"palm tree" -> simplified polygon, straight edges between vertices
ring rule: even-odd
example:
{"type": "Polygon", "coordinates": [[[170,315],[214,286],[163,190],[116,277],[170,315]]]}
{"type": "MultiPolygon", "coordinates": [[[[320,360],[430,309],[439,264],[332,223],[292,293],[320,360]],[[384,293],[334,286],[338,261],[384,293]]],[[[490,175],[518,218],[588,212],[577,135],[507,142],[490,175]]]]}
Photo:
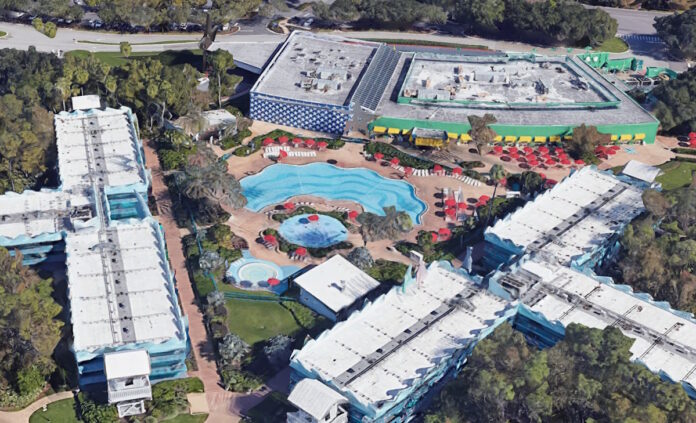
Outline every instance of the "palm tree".
{"type": "Polygon", "coordinates": [[[494,183],[494,191],[492,197],[489,201],[488,210],[486,218],[486,226],[488,225],[492,209],[492,205],[495,198],[498,186],[501,180],[505,177],[507,173],[503,167],[499,164],[494,164],[489,171],[489,177],[494,183]]]}
{"type": "Polygon", "coordinates": [[[467,116],[471,127],[469,133],[477,148],[479,155],[482,155],[484,147],[485,147],[494,142],[495,138],[497,135],[495,131],[489,126],[497,122],[496,118],[491,114],[486,113],[483,117],[473,115],[467,116]]]}

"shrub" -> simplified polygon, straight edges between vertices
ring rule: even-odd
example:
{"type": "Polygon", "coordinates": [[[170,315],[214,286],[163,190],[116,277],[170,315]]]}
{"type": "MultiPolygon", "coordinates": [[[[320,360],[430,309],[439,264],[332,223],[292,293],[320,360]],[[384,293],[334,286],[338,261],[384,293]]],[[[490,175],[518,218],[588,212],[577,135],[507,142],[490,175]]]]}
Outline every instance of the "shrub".
{"type": "Polygon", "coordinates": [[[215,291],[215,287],[211,279],[200,271],[196,271],[193,275],[194,285],[199,298],[202,299],[206,298],[208,294],[215,291]]]}
{"type": "Polygon", "coordinates": [[[394,284],[401,284],[403,280],[408,267],[406,264],[398,262],[381,259],[377,259],[374,264],[374,265],[367,269],[366,273],[380,282],[394,284]]]}
{"type": "Polygon", "coordinates": [[[85,423],[118,423],[119,421],[116,407],[111,405],[97,403],[84,392],[80,392],[78,395],[78,407],[81,420],[85,423]]]}
{"type": "MultiPolygon", "coordinates": [[[[365,143],[364,151],[369,154],[373,155],[378,152],[384,154],[386,161],[396,156],[400,161],[400,165],[407,166],[417,169],[431,169],[434,167],[435,163],[431,161],[412,156],[399,150],[395,146],[381,142],[371,142],[366,144],[365,143]]],[[[447,171],[452,169],[444,167],[447,171]]]]}
{"type": "Polygon", "coordinates": [[[223,366],[221,369],[221,376],[224,388],[229,391],[236,392],[248,392],[256,389],[263,383],[260,379],[247,372],[239,370],[229,366],[223,366]]]}
{"type": "Polygon", "coordinates": [[[248,137],[253,133],[248,129],[244,129],[239,131],[234,135],[229,136],[225,137],[220,141],[220,145],[222,149],[227,150],[237,146],[241,145],[243,140],[248,137]]]}
{"type": "Polygon", "coordinates": [[[17,375],[17,387],[19,395],[26,395],[42,388],[45,383],[45,377],[36,365],[34,365],[21,369],[17,375]]]}
{"type": "Polygon", "coordinates": [[[296,302],[289,301],[287,302],[283,302],[281,303],[294,317],[300,326],[306,329],[311,328],[314,324],[316,320],[315,315],[310,309],[296,302]]]}
{"type": "Polygon", "coordinates": [[[160,149],[158,153],[159,153],[160,162],[163,170],[174,170],[182,168],[187,162],[188,158],[190,154],[190,150],[183,149],[179,151],[172,150],[168,149],[160,149]]]}

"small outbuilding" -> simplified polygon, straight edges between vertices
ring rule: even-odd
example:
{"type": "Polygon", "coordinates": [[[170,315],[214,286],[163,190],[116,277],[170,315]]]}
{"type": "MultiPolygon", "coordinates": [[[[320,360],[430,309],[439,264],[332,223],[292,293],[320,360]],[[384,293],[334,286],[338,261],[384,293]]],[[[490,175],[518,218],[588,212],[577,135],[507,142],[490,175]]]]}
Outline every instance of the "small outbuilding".
{"type": "Polygon", "coordinates": [[[300,302],[321,315],[335,321],[343,319],[352,311],[360,307],[364,299],[379,286],[379,282],[339,255],[335,255],[323,263],[318,265],[295,279],[295,283],[300,289],[300,302]]]}
{"type": "Polygon", "coordinates": [[[287,423],[310,423],[319,422],[330,423],[347,422],[348,414],[344,406],[348,403],[348,400],[340,394],[317,380],[305,378],[299,381],[288,396],[288,401],[300,410],[293,412],[287,413],[287,423]]]}

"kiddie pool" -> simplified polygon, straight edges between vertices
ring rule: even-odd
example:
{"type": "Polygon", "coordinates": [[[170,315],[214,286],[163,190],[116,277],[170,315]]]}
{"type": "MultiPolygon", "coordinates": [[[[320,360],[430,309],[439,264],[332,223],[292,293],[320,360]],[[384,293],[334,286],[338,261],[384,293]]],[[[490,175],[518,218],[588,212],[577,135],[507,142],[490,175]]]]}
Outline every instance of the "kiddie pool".
{"type": "Polygon", "coordinates": [[[286,219],[281,225],[278,230],[281,236],[286,240],[291,243],[310,248],[321,248],[331,246],[347,239],[348,232],[342,223],[338,220],[330,216],[318,214],[317,216],[318,220],[312,221],[308,218],[310,214],[302,214],[286,219]]]}
{"type": "Polygon", "coordinates": [[[269,166],[259,173],[241,179],[240,183],[244,194],[248,201],[246,208],[257,212],[270,205],[281,203],[292,197],[300,195],[312,195],[331,200],[349,200],[361,204],[366,211],[384,216],[383,207],[395,206],[398,211],[406,211],[410,216],[414,223],[419,224],[427,205],[415,195],[415,188],[405,181],[386,178],[371,170],[363,168],[342,168],[326,163],[317,162],[305,165],[276,164],[269,166]]]}

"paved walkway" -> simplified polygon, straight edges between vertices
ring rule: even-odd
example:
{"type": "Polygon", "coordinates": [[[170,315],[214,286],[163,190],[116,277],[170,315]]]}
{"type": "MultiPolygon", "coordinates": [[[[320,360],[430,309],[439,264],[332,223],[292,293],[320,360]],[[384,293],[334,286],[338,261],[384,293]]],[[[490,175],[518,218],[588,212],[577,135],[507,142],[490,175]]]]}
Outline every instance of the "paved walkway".
{"type": "Polygon", "coordinates": [[[29,417],[36,411],[40,409],[45,405],[61,400],[67,399],[73,397],[73,391],[65,391],[58,393],[43,397],[21,410],[12,412],[8,412],[0,411],[0,423],[25,423],[29,421],[29,417]]]}

